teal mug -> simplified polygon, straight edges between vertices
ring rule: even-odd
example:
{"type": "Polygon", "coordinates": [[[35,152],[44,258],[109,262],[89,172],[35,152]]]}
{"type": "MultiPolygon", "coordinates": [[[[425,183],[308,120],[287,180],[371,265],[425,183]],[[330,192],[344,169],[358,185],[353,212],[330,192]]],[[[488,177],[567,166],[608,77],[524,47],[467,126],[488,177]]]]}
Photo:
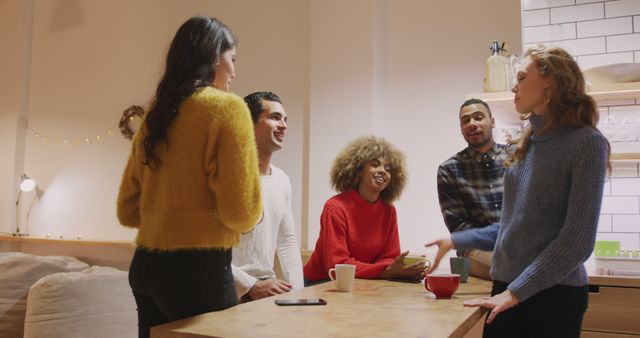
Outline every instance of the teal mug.
{"type": "Polygon", "coordinates": [[[469,275],[469,266],[470,262],[468,258],[464,257],[450,257],[450,268],[452,274],[460,274],[460,283],[466,283],[468,279],[469,275]]]}

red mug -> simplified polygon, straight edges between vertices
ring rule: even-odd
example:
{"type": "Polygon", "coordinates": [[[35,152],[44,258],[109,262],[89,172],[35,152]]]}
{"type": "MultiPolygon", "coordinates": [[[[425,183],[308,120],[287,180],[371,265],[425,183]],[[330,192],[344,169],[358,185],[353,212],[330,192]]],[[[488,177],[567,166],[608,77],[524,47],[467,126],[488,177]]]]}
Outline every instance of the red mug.
{"type": "Polygon", "coordinates": [[[460,279],[460,274],[430,274],[426,276],[424,284],[426,289],[431,292],[436,296],[436,299],[450,299],[459,287],[460,279]]]}

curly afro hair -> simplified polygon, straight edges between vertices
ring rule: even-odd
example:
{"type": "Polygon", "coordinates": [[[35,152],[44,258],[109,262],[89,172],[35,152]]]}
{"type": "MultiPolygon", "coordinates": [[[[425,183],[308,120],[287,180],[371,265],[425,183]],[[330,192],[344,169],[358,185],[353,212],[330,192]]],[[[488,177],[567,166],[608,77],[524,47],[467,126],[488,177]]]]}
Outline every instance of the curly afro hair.
{"type": "Polygon", "coordinates": [[[359,183],[360,174],[366,163],[377,158],[384,158],[389,164],[391,168],[391,180],[389,184],[381,193],[380,198],[387,203],[391,203],[399,198],[406,185],[407,178],[407,174],[405,170],[405,163],[404,154],[383,138],[370,135],[362,137],[356,139],[347,145],[338,155],[333,163],[330,175],[331,184],[334,189],[341,193],[357,188],[359,183]]]}

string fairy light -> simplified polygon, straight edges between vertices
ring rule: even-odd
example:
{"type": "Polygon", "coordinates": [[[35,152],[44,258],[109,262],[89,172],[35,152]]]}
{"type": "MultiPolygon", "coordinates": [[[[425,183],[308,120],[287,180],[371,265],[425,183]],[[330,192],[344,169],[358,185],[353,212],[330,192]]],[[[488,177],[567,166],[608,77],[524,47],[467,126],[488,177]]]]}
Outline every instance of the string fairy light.
{"type": "Polygon", "coordinates": [[[35,139],[40,140],[46,143],[53,144],[73,145],[77,146],[84,145],[82,144],[88,145],[105,140],[113,135],[113,130],[107,130],[102,133],[95,136],[87,137],[89,136],[74,138],[62,138],[51,136],[36,130],[27,127],[27,131],[32,134],[35,139]]]}
{"type": "MultiPolygon", "coordinates": [[[[97,143],[107,139],[113,136],[113,129],[109,129],[95,136],[87,136],[75,138],[60,138],[51,136],[30,128],[26,128],[27,131],[32,134],[35,139],[41,140],[46,143],[81,146],[82,145],[89,145],[97,143]]],[[[124,111],[120,120],[118,127],[122,134],[125,138],[131,140],[135,132],[139,126],[144,112],[144,109],[140,106],[132,105],[124,111]]]]}

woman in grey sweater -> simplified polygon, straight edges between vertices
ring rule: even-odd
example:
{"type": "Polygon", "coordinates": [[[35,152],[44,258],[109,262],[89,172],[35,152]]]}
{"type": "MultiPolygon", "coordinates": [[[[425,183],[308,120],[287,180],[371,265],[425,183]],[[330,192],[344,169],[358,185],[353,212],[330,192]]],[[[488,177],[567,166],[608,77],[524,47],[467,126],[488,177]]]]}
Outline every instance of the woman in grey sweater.
{"type": "Polygon", "coordinates": [[[504,177],[504,203],[500,222],[483,228],[454,233],[450,237],[429,243],[425,246],[438,245],[438,250],[432,271],[448,250],[475,248],[494,251],[491,273],[494,281],[491,297],[467,301],[464,306],[477,306],[490,309],[484,329],[484,337],[579,337],[581,323],[588,302],[587,274],[583,264],[593,251],[605,177],[609,163],[610,146],[607,140],[596,128],[598,113],[595,101],[586,93],[584,77],[572,56],[562,49],[539,46],[528,50],[517,75],[517,83],[513,88],[516,111],[529,122],[522,137],[509,146],[509,154],[505,164],[508,168],[504,177]]]}

